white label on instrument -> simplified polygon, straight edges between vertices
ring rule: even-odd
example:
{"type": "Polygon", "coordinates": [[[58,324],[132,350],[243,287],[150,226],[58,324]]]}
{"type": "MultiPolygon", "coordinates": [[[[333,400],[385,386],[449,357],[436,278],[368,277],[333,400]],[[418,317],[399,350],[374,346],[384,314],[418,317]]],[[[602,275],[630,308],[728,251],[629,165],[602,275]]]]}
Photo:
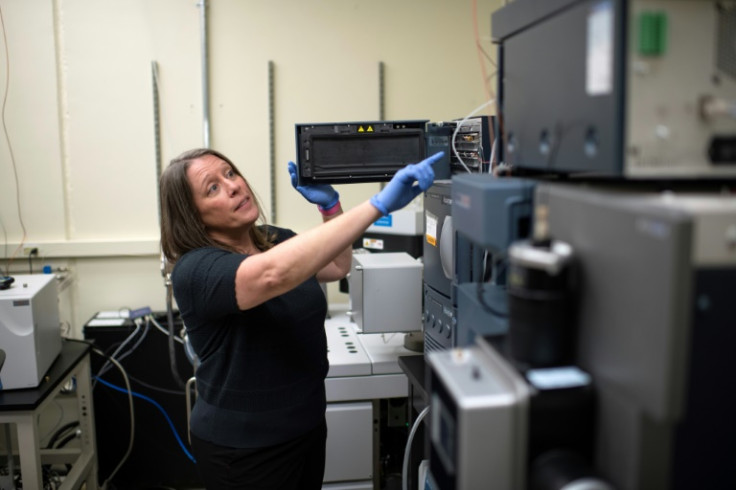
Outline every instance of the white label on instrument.
{"type": "Polygon", "coordinates": [[[594,5],[588,17],[587,28],[586,89],[588,95],[592,96],[610,94],[613,88],[613,51],[614,47],[613,16],[613,8],[611,2],[607,0],[594,5]]]}
{"type": "Polygon", "coordinates": [[[426,230],[425,228],[426,239],[429,244],[433,246],[437,246],[437,226],[438,222],[437,217],[429,212],[425,212],[426,218],[426,230]]]}

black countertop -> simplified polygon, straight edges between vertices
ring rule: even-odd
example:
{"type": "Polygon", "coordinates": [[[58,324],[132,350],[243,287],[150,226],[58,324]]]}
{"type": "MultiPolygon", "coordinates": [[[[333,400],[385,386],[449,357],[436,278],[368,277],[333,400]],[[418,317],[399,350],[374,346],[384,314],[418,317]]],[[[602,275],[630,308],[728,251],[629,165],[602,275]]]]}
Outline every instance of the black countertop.
{"type": "Polygon", "coordinates": [[[80,361],[92,348],[89,344],[68,340],[63,340],[60,354],[54,361],[38,387],[32,388],[0,391],[0,412],[15,411],[27,411],[36,409],[40,404],[68,375],[80,361]]]}

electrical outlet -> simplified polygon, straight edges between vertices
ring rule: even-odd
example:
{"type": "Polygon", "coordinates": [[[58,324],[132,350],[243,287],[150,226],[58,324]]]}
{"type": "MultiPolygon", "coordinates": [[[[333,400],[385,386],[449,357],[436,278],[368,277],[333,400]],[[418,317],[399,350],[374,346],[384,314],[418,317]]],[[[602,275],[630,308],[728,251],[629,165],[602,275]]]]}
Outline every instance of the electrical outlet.
{"type": "Polygon", "coordinates": [[[26,256],[38,256],[39,254],[39,249],[37,245],[33,244],[25,244],[23,248],[23,255],[26,256]]]}

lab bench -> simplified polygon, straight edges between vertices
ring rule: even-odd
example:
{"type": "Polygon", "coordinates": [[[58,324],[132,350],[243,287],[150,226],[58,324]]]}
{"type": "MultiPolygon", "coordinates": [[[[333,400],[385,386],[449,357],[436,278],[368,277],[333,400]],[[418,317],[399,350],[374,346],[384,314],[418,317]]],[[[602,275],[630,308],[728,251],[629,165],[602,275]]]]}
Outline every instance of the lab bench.
{"type": "Polygon", "coordinates": [[[62,345],[61,351],[38,387],[29,389],[9,390],[0,390],[0,424],[15,424],[17,429],[18,455],[22,477],[22,486],[24,490],[40,490],[44,488],[42,465],[53,464],[69,464],[70,469],[59,489],[63,490],[80,488],[84,483],[87,490],[94,490],[98,489],[95,441],[95,428],[91,394],[90,375],[89,345],[66,340],[62,345]],[[43,449],[40,445],[37,418],[44,410],[60,393],[61,389],[69,380],[73,380],[73,390],[76,396],[78,421],[81,435],[78,448],[43,449]]]}
{"type": "MultiPolygon", "coordinates": [[[[399,365],[399,358],[405,356],[422,356],[421,352],[410,351],[404,347],[404,333],[363,334],[345,312],[334,314],[325,322],[330,368],[326,379],[328,439],[326,468],[323,488],[333,490],[380,489],[382,465],[386,462],[386,451],[390,451],[392,434],[387,433],[387,428],[394,427],[399,435],[394,445],[402,444],[399,449],[403,452],[404,436],[408,431],[406,421],[406,401],[409,393],[407,377],[399,365]]],[[[394,456],[398,458],[402,455],[397,452],[394,456]]]]}

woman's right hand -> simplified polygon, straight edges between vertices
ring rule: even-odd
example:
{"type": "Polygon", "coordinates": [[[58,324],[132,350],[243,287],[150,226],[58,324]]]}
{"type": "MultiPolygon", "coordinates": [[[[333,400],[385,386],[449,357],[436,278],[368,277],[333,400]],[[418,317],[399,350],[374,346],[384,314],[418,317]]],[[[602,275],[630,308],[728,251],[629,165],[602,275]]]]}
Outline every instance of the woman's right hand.
{"type": "Polygon", "coordinates": [[[336,205],[339,201],[339,194],[330,184],[321,184],[302,186],[298,185],[298,171],[295,163],[288,161],[288,170],[290,175],[292,186],[307,200],[311,203],[316,204],[322,208],[328,209],[336,205]]]}
{"type": "Polygon", "coordinates": [[[427,190],[432,184],[434,180],[434,173],[432,165],[444,156],[444,152],[439,152],[418,163],[409,165],[398,171],[387,185],[377,194],[370,198],[371,204],[379,210],[383,215],[387,215],[392,212],[402,208],[410,202],[420,193],[427,190]]]}

